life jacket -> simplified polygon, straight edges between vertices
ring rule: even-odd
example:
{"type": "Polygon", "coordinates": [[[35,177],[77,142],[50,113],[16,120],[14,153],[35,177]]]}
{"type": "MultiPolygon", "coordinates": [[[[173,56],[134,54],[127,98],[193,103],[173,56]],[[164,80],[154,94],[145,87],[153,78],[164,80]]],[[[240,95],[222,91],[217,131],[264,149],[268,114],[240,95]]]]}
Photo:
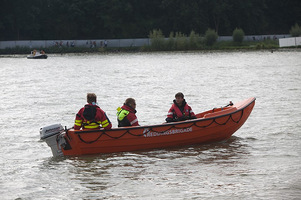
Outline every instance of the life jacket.
{"type": "Polygon", "coordinates": [[[117,110],[117,115],[118,127],[135,126],[139,126],[138,120],[135,114],[136,112],[136,110],[126,105],[123,105],[120,109],[120,106],[117,110]]]}
{"type": "Polygon", "coordinates": [[[187,103],[184,101],[182,105],[182,106],[179,107],[176,103],[175,101],[174,104],[172,106],[171,110],[173,110],[173,118],[176,120],[185,120],[190,118],[191,117],[190,112],[191,114],[191,110],[187,103]]]}
{"type": "Polygon", "coordinates": [[[97,106],[85,105],[85,110],[84,108],[83,115],[84,119],[82,125],[83,128],[94,129],[94,128],[98,128],[101,123],[100,121],[96,121],[95,118],[97,110],[96,107],[97,106]]]}
{"type": "Polygon", "coordinates": [[[118,127],[122,127],[131,126],[131,124],[127,118],[127,117],[130,112],[130,111],[123,109],[119,107],[117,109],[117,112],[118,110],[117,115],[118,127]]]}
{"type": "Polygon", "coordinates": [[[82,107],[76,115],[74,126],[75,131],[76,130],[80,130],[81,128],[86,129],[99,129],[101,124],[101,127],[107,130],[111,129],[112,125],[109,119],[104,111],[96,105],[94,104],[86,104],[83,108],[82,107]]]}
{"type": "Polygon", "coordinates": [[[96,111],[96,107],[94,106],[89,105],[85,105],[85,109],[84,110],[83,115],[86,120],[90,120],[90,121],[95,119],[96,111]]]}

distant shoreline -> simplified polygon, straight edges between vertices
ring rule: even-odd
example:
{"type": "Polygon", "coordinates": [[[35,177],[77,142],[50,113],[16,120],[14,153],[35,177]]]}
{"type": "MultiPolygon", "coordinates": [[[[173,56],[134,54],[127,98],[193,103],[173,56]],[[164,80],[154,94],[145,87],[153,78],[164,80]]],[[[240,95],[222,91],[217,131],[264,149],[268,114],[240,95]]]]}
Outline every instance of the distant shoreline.
{"type": "MultiPolygon", "coordinates": [[[[175,53],[198,53],[196,52],[204,53],[208,53],[229,52],[254,52],[259,51],[275,53],[276,52],[301,52],[301,47],[296,47],[298,48],[281,48],[261,49],[243,49],[215,50],[214,49],[208,50],[196,50],[176,51],[116,51],[96,52],[98,51],[92,52],[75,52],[55,53],[48,53],[48,58],[61,56],[64,55],[73,55],[71,54],[78,55],[85,55],[83,54],[91,55],[95,54],[96,55],[110,54],[127,53],[131,54],[131,53],[135,54],[136,53],[158,53],[162,52],[166,53],[170,52],[170,53],[174,52],[175,53]]],[[[30,54],[28,53],[20,53],[16,54],[0,54],[0,58],[7,58],[11,57],[12,58],[22,58],[22,57],[26,58],[26,56],[30,54]]]]}
{"type": "MultiPolygon", "coordinates": [[[[241,44],[236,44],[232,42],[228,41],[222,41],[216,42],[213,46],[207,47],[209,46],[199,48],[191,49],[180,49],[158,50],[154,49],[150,46],[134,47],[103,47],[99,48],[79,47],[56,47],[42,48],[47,54],[57,54],[80,53],[97,53],[101,54],[110,53],[122,53],[153,52],[199,52],[222,51],[256,51],[260,50],[277,51],[284,51],[301,50],[301,46],[293,47],[284,47],[280,48],[278,42],[274,40],[267,40],[265,41],[260,41],[244,42],[241,44]]],[[[12,48],[0,49],[0,55],[28,55],[33,49],[26,47],[16,47],[12,48]]],[[[41,50],[40,48],[36,50],[41,50]]]]}

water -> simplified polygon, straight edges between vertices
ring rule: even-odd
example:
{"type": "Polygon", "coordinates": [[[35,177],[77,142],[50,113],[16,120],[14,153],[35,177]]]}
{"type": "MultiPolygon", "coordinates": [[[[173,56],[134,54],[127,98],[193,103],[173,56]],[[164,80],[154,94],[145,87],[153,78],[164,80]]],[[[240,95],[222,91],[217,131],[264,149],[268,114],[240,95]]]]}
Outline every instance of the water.
{"type": "Polygon", "coordinates": [[[259,52],[163,53],[110,54],[105,55],[87,54],[49,55],[48,60],[29,60],[22,56],[0,57],[0,65],[1,110],[0,115],[1,132],[0,137],[0,199],[301,199],[301,90],[301,53],[297,51],[274,52],[258,51],[259,52]],[[86,92],[93,92],[97,94],[100,107],[105,110],[115,127],[117,126],[115,114],[118,106],[122,105],[126,98],[131,97],[136,98],[137,108],[137,116],[141,125],[163,123],[176,92],[183,91],[187,101],[195,113],[225,105],[230,101],[236,102],[253,96],[257,98],[255,107],[249,119],[227,142],[215,144],[156,150],[64,158],[53,158],[49,147],[43,142],[39,141],[39,128],[56,123],[69,127],[73,126],[75,114],[86,102],[86,92]]]}

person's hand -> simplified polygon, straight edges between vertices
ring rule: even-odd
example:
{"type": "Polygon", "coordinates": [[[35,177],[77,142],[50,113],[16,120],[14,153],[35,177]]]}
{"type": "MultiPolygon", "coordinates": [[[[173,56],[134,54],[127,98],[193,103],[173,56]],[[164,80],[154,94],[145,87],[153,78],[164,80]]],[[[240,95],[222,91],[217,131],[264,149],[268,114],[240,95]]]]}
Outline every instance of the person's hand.
{"type": "Polygon", "coordinates": [[[171,118],[166,118],[166,122],[169,123],[169,122],[173,122],[173,119],[171,118]]]}

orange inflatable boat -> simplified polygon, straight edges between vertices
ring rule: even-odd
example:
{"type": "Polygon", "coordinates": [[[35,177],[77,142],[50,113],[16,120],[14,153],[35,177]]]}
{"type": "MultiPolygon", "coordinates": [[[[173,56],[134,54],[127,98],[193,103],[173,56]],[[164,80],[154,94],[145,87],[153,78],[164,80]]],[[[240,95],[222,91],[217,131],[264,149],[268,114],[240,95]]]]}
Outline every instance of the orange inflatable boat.
{"type": "Polygon", "coordinates": [[[65,129],[59,124],[48,126],[40,129],[40,136],[42,140],[46,141],[51,148],[54,156],[63,155],[67,156],[108,153],[140,150],[171,147],[207,143],[220,142],[228,139],[242,126],[249,116],[255,104],[255,98],[250,98],[243,101],[223,107],[214,109],[201,113],[197,114],[197,119],[156,125],[119,128],[114,128],[110,130],[84,130],[76,131],[73,129],[65,129]]]}

